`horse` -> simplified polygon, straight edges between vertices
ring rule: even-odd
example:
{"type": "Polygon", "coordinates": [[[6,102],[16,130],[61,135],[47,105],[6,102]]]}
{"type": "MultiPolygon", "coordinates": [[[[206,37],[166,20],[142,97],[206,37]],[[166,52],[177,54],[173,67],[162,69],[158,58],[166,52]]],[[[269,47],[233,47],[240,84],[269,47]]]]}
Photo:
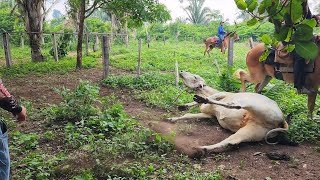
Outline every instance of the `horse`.
{"type": "MultiPolygon", "coordinates": [[[[205,46],[204,56],[205,56],[207,52],[209,57],[210,57],[210,51],[219,43],[220,39],[216,36],[214,37],[210,37],[206,39],[203,40],[203,43],[204,41],[206,48],[205,46]]],[[[226,34],[223,41],[220,44],[218,48],[220,48],[222,53],[225,54],[225,51],[228,47],[230,38],[233,37],[235,41],[239,40],[239,37],[236,32],[230,32],[226,34]]]]}
{"type": "MultiPolygon", "coordinates": [[[[261,93],[262,89],[269,83],[271,79],[275,77],[275,72],[279,72],[277,68],[273,65],[270,65],[263,62],[259,61],[260,56],[265,52],[265,47],[263,43],[258,44],[249,51],[246,58],[246,63],[249,73],[243,70],[236,70],[235,74],[238,79],[240,79],[242,87],[240,91],[245,92],[246,90],[245,82],[251,82],[256,84],[255,89],[256,93],[261,93]]],[[[314,62],[314,68],[313,72],[307,73],[306,74],[304,86],[307,90],[306,95],[307,93],[308,99],[308,115],[311,119],[315,106],[316,97],[319,93],[318,89],[320,84],[320,50],[319,43],[318,43],[319,52],[314,62]]],[[[294,74],[291,72],[281,72],[284,82],[294,83],[294,74]]],[[[292,55],[288,54],[290,55],[286,57],[290,60],[286,67],[293,67],[293,60],[292,55]]],[[[319,42],[320,36],[315,37],[317,43],[319,42]]]]}

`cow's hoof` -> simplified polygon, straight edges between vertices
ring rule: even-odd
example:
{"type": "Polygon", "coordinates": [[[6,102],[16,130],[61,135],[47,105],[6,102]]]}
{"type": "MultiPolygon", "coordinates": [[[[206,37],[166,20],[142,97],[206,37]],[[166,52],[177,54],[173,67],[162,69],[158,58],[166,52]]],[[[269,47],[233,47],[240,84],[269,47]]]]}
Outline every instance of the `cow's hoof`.
{"type": "Polygon", "coordinates": [[[198,95],[194,95],[193,101],[194,100],[195,102],[202,103],[206,103],[204,104],[208,103],[208,100],[205,98],[198,95]]]}
{"type": "Polygon", "coordinates": [[[197,147],[193,148],[194,150],[194,154],[193,152],[192,158],[196,159],[200,159],[206,156],[207,152],[207,149],[200,146],[201,147],[197,147]]]}
{"type": "Polygon", "coordinates": [[[177,120],[174,118],[167,118],[166,120],[172,123],[175,123],[177,120]]]}
{"type": "Polygon", "coordinates": [[[180,105],[182,106],[178,106],[178,110],[181,111],[185,111],[189,109],[189,107],[185,105],[180,105]]]}

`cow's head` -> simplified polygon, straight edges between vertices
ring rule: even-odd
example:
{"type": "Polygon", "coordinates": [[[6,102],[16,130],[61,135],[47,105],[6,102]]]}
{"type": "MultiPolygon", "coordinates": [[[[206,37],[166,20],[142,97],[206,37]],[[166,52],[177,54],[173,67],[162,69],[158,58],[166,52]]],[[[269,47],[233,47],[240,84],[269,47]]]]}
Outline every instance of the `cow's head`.
{"type": "Polygon", "coordinates": [[[205,82],[203,78],[198,75],[193,74],[185,71],[181,71],[180,73],[180,77],[181,77],[184,83],[188,88],[196,90],[195,89],[203,88],[205,86],[205,82]]]}

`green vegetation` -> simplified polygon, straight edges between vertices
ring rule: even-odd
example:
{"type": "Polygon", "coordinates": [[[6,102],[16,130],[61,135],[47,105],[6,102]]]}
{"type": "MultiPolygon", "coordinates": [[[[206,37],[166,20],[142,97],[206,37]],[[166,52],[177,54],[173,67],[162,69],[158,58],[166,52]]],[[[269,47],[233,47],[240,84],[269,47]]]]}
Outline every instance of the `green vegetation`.
{"type": "Polygon", "coordinates": [[[73,91],[66,89],[59,91],[63,99],[60,104],[50,106],[41,110],[40,115],[35,120],[42,124],[40,128],[46,130],[42,137],[34,133],[25,134],[18,131],[12,134],[13,142],[11,145],[11,153],[15,157],[12,162],[13,179],[56,179],[68,177],[72,179],[86,178],[87,179],[96,179],[93,177],[148,179],[152,177],[183,179],[195,178],[198,179],[222,179],[219,171],[213,172],[208,172],[198,169],[194,169],[190,159],[175,152],[171,143],[171,136],[163,136],[144,127],[125,113],[121,104],[113,96],[105,97],[98,97],[99,88],[83,80],[73,91]],[[75,112],[70,115],[65,112],[75,112]],[[54,147],[49,145],[54,142],[54,147]]]}

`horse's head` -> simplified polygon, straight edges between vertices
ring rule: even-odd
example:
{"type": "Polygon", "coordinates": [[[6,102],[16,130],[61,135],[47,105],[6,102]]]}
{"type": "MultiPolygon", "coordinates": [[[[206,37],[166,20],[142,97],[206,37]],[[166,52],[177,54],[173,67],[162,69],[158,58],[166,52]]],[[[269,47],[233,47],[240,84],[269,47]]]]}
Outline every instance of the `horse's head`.
{"type": "Polygon", "coordinates": [[[237,33],[235,32],[237,31],[232,31],[234,32],[230,32],[225,36],[228,36],[233,37],[235,41],[241,40],[240,39],[237,33]]]}

